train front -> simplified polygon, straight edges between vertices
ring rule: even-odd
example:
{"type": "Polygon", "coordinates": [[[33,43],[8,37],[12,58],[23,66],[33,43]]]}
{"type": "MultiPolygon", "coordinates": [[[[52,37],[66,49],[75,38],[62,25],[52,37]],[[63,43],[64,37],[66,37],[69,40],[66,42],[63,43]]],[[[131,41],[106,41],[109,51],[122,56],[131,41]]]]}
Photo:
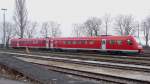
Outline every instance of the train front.
{"type": "Polygon", "coordinates": [[[135,38],[137,45],[138,52],[139,54],[143,54],[144,52],[144,50],[141,43],[140,39],[135,38]]]}
{"type": "Polygon", "coordinates": [[[140,54],[144,53],[144,49],[143,49],[142,45],[139,44],[138,47],[138,53],[142,53],[140,54]]]}

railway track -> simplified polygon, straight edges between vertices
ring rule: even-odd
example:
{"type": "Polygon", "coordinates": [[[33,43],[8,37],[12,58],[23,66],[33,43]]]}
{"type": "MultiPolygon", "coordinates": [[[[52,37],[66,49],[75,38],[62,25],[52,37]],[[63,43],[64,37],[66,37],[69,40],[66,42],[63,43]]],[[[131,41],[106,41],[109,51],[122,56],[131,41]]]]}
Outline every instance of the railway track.
{"type": "Polygon", "coordinates": [[[101,84],[102,81],[104,82],[102,84],[146,84],[150,83],[147,81],[135,80],[127,78],[120,77],[108,75],[102,74],[92,73],[84,71],[82,71],[71,69],[59,67],[54,66],[46,65],[48,69],[55,71],[62,72],[60,73],[65,73],[79,76],[87,78],[90,80],[93,79],[97,81],[101,84]]]}
{"type": "MultiPolygon", "coordinates": [[[[57,54],[62,54],[77,55],[82,55],[89,56],[93,56],[100,57],[98,56],[103,56],[107,57],[105,56],[112,57],[120,58],[133,57],[139,59],[143,59],[146,58],[144,59],[150,58],[150,53],[148,52],[147,52],[143,54],[128,55],[117,54],[111,55],[106,53],[102,53],[90,52],[74,52],[66,51],[62,52],[58,51],[44,50],[38,50],[30,49],[32,50],[28,49],[32,52],[34,52],[39,53],[37,52],[48,54],[54,53],[57,54]]],[[[8,51],[17,52],[15,51],[19,52],[23,52],[26,50],[24,49],[6,49],[8,50],[4,49],[0,49],[2,50],[6,51],[4,50],[8,51]]]]}
{"type": "MultiPolygon", "coordinates": [[[[93,69],[95,70],[94,68],[100,67],[100,68],[108,66],[106,67],[109,68],[113,68],[113,69],[117,67],[120,67],[118,66],[114,67],[113,65],[113,67],[110,65],[99,66],[97,66],[101,64],[95,64],[95,66],[92,64],[83,62],[79,61],[81,62],[67,60],[62,60],[62,59],[58,61],[55,59],[56,60],[51,60],[32,58],[16,57],[22,60],[27,61],[29,62],[38,64],[48,66],[49,69],[49,66],[51,70],[54,70],[66,73],[79,75],[80,76],[84,76],[90,78],[92,78],[96,80],[100,80],[107,81],[115,83],[123,83],[132,84],[133,83],[137,84],[146,83],[150,82],[146,79],[135,79],[131,77],[132,78],[125,77],[118,75],[120,76],[116,75],[108,75],[107,73],[107,75],[102,72],[103,73],[99,73],[99,70],[98,72],[94,72],[93,69]],[[82,67],[82,69],[79,69],[79,67],[82,67]],[[89,68],[90,70],[87,69],[89,68]]],[[[137,76],[140,74],[137,71],[139,71],[140,68],[134,67],[132,65],[132,70],[136,70],[135,69],[137,70],[131,73],[137,76]]],[[[125,65],[124,67],[120,68],[122,67],[116,69],[116,70],[118,69],[127,70],[127,68],[127,66],[125,69],[125,65]]],[[[145,74],[146,68],[143,67],[140,71],[143,70],[141,71],[145,70],[144,72],[145,74]]],[[[131,70],[131,66],[130,69],[128,68],[130,71],[131,70]]],[[[149,71],[148,67],[147,70],[148,71],[149,71]]]]}
{"type": "MultiPolygon", "coordinates": [[[[54,57],[69,58],[79,59],[86,60],[98,61],[105,62],[109,62],[107,61],[114,63],[121,63],[128,64],[143,65],[150,66],[150,57],[145,57],[141,56],[143,57],[133,56],[123,56],[109,55],[105,55],[91,54],[87,54],[71,53],[66,53],[66,54],[63,52],[48,52],[50,53],[43,51],[45,52],[38,52],[34,51],[29,54],[38,55],[52,56],[54,57]]],[[[24,53],[24,51],[19,51],[9,50],[9,52],[13,52],[24,53]]]]}
{"type": "MultiPolygon", "coordinates": [[[[77,64],[81,66],[79,67],[84,67],[85,65],[92,69],[95,67],[102,67],[100,68],[105,67],[111,69],[111,68],[114,69],[131,70],[133,70],[138,76],[137,71],[139,71],[143,73],[149,73],[150,69],[150,67],[146,66],[134,66],[134,65],[132,66],[120,64],[116,65],[116,64],[101,62],[94,61],[90,61],[78,59],[66,58],[62,57],[64,58],[56,57],[44,56],[36,55],[32,55],[20,53],[7,53],[9,52],[5,53],[6,54],[12,54],[10,55],[15,56],[20,59],[26,61],[38,64],[45,66],[48,66],[49,69],[62,72],[64,73],[75,74],[81,76],[81,75],[92,79],[92,78],[96,80],[99,80],[108,81],[112,83],[125,83],[132,84],[136,84],[140,83],[138,84],[144,83],[148,84],[150,81],[149,81],[146,79],[141,79],[143,80],[130,78],[124,77],[126,78],[117,76],[103,74],[101,73],[94,73],[90,71],[83,71],[88,69],[80,70],[76,70],[77,66],[77,64]],[[72,64],[76,65],[76,67],[72,69],[73,68],[65,67],[63,65],[63,63],[67,64],[72,64]],[[58,62],[59,64],[60,62],[61,66],[56,66],[58,62]]],[[[69,65],[71,66],[73,65],[69,65]]]]}
{"type": "Polygon", "coordinates": [[[80,64],[84,65],[99,66],[107,67],[112,68],[123,69],[130,70],[141,71],[150,72],[150,67],[148,66],[134,65],[135,64],[131,65],[119,63],[104,62],[96,61],[86,60],[80,59],[66,58],[55,57],[51,56],[50,58],[50,56],[46,56],[34,55],[25,54],[17,53],[10,53],[6,52],[5,54],[7,54],[7,53],[12,55],[13,56],[20,57],[29,58],[42,60],[55,61],[59,62],[72,63],[80,64]]]}

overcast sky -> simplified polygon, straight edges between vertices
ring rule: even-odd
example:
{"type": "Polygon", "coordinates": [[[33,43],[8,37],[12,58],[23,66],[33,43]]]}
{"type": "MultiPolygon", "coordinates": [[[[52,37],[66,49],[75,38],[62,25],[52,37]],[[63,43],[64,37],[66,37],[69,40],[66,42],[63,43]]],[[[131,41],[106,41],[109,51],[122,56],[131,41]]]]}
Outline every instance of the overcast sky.
{"type": "MultiPolygon", "coordinates": [[[[27,8],[29,15],[29,19],[33,21],[37,21],[40,23],[44,22],[45,21],[56,21],[61,24],[61,29],[63,33],[62,35],[65,36],[71,36],[72,24],[75,23],[80,23],[84,22],[87,18],[94,16],[95,17],[100,17],[104,16],[105,13],[110,13],[113,17],[120,14],[131,14],[140,20],[144,18],[146,16],[150,15],[150,0],[27,0],[27,8]]],[[[14,13],[15,0],[0,0],[0,8],[8,8],[6,18],[8,21],[13,21],[12,18],[12,17],[14,13]]],[[[0,11],[0,21],[2,21],[2,11],[0,11]]]]}

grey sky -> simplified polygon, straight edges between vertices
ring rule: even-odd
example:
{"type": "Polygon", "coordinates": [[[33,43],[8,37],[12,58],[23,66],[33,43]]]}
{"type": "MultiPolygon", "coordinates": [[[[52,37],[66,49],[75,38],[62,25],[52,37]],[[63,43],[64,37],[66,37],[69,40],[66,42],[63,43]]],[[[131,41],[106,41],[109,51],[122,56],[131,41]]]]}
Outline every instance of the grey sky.
{"type": "MultiPolygon", "coordinates": [[[[110,13],[113,17],[119,14],[130,14],[134,15],[137,19],[143,19],[145,16],[150,15],[150,4],[149,6],[150,0],[27,0],[27,6],[30,20],[35,21],[39,21],[37,22],[41,23],[45,21],[56,21],[61,24],[61,28],[63,33],[63,36],[71,36],[72,24],[75,23],[80,23],[84,22],[87,18],[92,16],[101,17],[106,13],[110,13]]],[[[12,17],[14,12],[14,4],[15,0],[0,0],[0,8],[6,8],[8,9],[7,14],[7,19],[8,21],[12,21],[12,17]]],[[[0,11],[0,21],[2,21],[2,11],[0,11]]]]}

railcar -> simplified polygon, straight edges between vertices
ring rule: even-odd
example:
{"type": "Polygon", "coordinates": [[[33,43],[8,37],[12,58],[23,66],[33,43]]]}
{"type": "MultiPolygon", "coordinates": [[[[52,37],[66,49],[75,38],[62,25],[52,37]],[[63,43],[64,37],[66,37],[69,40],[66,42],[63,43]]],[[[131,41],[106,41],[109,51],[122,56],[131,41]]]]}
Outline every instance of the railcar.
{"type": "Polygon", "coordinates": [[[96,37],[72,37],[66,38],[68,37],[54,38],[48,38],[32,39],[24,39],[26,38],[20,39],[11,39],[11,40],[10,44],[12,48],[25,47],[34,48],[38,48],[53,49],[58,50],[56,49],[67,50],[90,50],[106,52],[113,53],[111,52],[120,53],[143,53],[143,49],[141,45],[138,44],[138,43],[133,36],[100,36],[96,37]]]}
{"type": "Polygon", "coordinates": [[[20,39],[11,39],[10,46],[10,47],[15,48],[26,48],[24,47],[33,48],[49,48],[48,43],[49,43],[49,39],[45,38],[40,38],[36,39],[32,38],[28,39],[29,38],[24,38],[20,39]]]}

